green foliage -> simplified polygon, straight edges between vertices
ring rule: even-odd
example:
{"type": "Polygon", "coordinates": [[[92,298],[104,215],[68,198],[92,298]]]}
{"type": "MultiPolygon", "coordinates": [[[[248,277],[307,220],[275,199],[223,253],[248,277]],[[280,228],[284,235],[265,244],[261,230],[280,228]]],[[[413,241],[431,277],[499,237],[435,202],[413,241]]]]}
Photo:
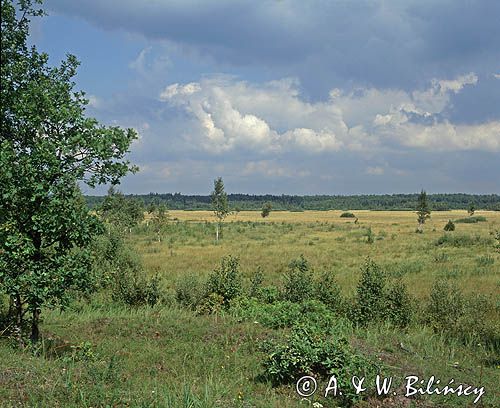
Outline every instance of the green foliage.
{"type": "Polygon", "coordinates": [[[250,280],[249,297],[259,297],[259,293],[260,293],[262,289],[262,285],[264,277],[262,270],[263,269],[259,266],[253,275],[252,275],[250,280]]]}
{"type": "Polygon", "coordinates": [[[214,214],[217,219],[216,234],[216,239],[218,242],[219,236],[219,230],[221,226],[222,221],[228,216],[230,212],[228,204],[227,194],[224,189],[224,184],[221,176],[214,181],[214,189],[211,194],[211,201],[212,209],[214,214]]]}
{"type": "Polygon", "coordinates": [[[268,202],[266,204],[265,202],[262,208],[261,215],[264,219],[265,218],[270,215],[272,208],[272,204],[268,202]]]}
{"type": "Polygon", "coordinates": [[[417,232],[423,232],[423,225],[430,216],[431,212],[428,204],[426,191],[422,190],[418,198],[416,210],[417,214],[417,218],[418,224],[417,232]]]}
{"type": "Polygon", "coordinates": [[[265,376],[275,384],[290,383],[297,381],[302,375],[312,375],[316,377],[336,376],[339,388],[343,390],[342,396],[337,396],[343,405],[349,406],[355,401],[362,398],[352,390],[350,382],[352,376],[366,377],[366,381],[372,380],[378,368],[376,364],[368,358],[355,352],[344,335],[338,332],[325,334],[324,331],[309,325],[300,325],[293,328],[291,332],[283,340],[266,343],[263,347],[267,355],[263,364],[265,372],[265,376]]]}
{"type": "Polygon", "coordinates": [[[99,213],[105,221],[113,225],[117,229],[122,232],[129,231],[144,219],[144,207],[141,201],[135,198],[127,198],[113,186],[109,188],[108,193],[98,210],[99,213]]]}
{"type": "Polygon", "coordinates": [[[314,294],[314,298],[320,301],[324,304],[331,310],[339,313],[343,310],[344,304],[340,289],[335,279],[334,274],[328,271],[325,271],[317,277],[315,281],[314,294]]]}
{"type": "Polygon", "coordinates": [[[293,302],[300,302],[312,298],[314,291],[314,284],[312,272],[306,259],[302,255],[297,259],[292,261],[289,265],[288,271],[284,276],[283,295],[283,299],[293,302]]]}
{"type": "Polygon", "coordinates": [[[470,203],[470,204],[467,211],[468,211],[469,216],[473,216],[475,212],[475,207],[474,203],[470,203]]]}
{"type": "Polygon", "coordinates": [[[305,322],[322,330],[328,330],[337,319],[336,315],[323,303],[316,300],[312,300],[298,303],[287,301],[277,301],[271,304],[261,302],[257,299],[253,298],[239,298],[231,303],[230,313],[237,318],[241,320],[249,320],[261,324],[266,327],[273,329],[292,327],[305,322]]]}
{"type": "Polygon", "coordinates": [[[355,310],[356,314],[354,320],[363,324],[380,318],[383,314],[384,300],[384,290],[386,279],[384,272],[381,269],[375,262],[368,258],[365,262],[362,268],[362,274],[356,290],[357,294],[356,300],[357,304],[355,310]]]}
{"type": "Polygon", "coordinates": [[[450,232],[448,231],[454,231],[455,229],[455,225],[452,220],[449,220],[445,226],[444,227],[444,231],[450,232]]]}
{"type": "Polygon", "coordinates": [[[197,275],[191,274],[187,274],[180,279],[176,282],[175,291],[175,296],[177,301],[181,306],[189,308],[193,310],[198,306],[204,295],[204,290],[203,285],[201,281],[197,275]]]}
{"type": "Polygon", "coordinates": [[[437,280],[432,287],[426,309],[425,318],[425,322],[432,327],[435,332],[444,334],[448,339],[456,339],[463,342],[477,342],[488,343],[500,350],[500,331],[498,326],[498,322],[492,324],[488,316],[495,308],[488,299],[483,295],[464,295],[458,286],[445,280],[437,280]]]}
{"type": "Polygon", "coordinates": [[[222,300],[222,304],[226,309],[229,305],[230,301],[238,296],[242,293],[242,281],[239,269],[239,259],[230,255],[222,258],[220,266],[211,273],[206,284],[205,292],[207,297],[213,294],[219,295],[222,300]]]}
{"type": "Polygon", "coordinates": [[[471,216],[467,218],[463,218],[455,220],[455,223],[472,223],[485,222],[487,221],[486,217],[482,216],[471,216]]]}
{"type": "Polygon", "coordinates": [[[476,261],[479,267],[485,267],[493,265],[495,261],[495,259],[493,256],[489,255],[484,255],[476,258],[476,261]]]}
{"type": "Polygon", "coordinates": [[[367,230],[366,234],[367,240],[365,241],[369,244],[373,244],[374,242],[374,235],[370,226],[367,230]]]}
{"type": "Polygon", "coordinates": [[[464,247],[476,245],[490,245],[492,242],[491,238],[482,237],[478,235],[472,236],[464,234],[459,235],[445,234],[436,240],[435,243],[436,246],[441,246],[464,247]]]}
{"type": "Polygon", "coordinates": [[[157,241],[160,242],[162,241],[162,233],[167,225],[169,217],[169,215],[165,205],[160,203],[158,206],[154,206],[151,210],[152,218],[151,222],[152,222],[153,229],[157,237],[157,241]]]}
{"type": "Polygon", "coordinates": [[[350,212],[344,212],[339,216],[342,218],[356,218],[355,214],[354,214],[350,212]]]}
{"type": "Polygon", "coordinates": [[[259,289],[257,293],[257,298],[263,302],[268,303],[273,303],[279,300],[280,298],[280,291],[277,286],[271,285],[269,286],[265,286],[259,289]]]}
{"type": "Polygon", "coordinates": [[[42,306],[66,306],[70,293],[86,290],[91,263],[87,248],[96,234],[101,232],[98,220],[89,213],[79,189],[81,180],[91,187],[105,183],[116,183],[128,172],[135,169],[123,158],[136,135],[134,131],[102,126],[94,119],[85,117],[86,100],[83,92],[75,91],[73,80],[79,63],[71,54],[57,67],[48,66],[48,55],[37,51],[35,47],[28,47],[29,17],[42,14],[33,8],[30,1],[20,2],[18,11],[11,1],[2,0],[1,15],[1,48],[0,189],[2,196],[0,203],[0,291],[9,295],[15,305],[13,310],[19,334],[26,309],[31,316],[31,340],[38,340],[38,324],[42,306]]]}
{"type": "Polygon", "coordinates": [[[144,275],[133,270],[123,270],[115,275],[115,281],[112,290],[112,298],[114,301],[121,302],[129,306],[145,306],[143,305],[154,306],[160,301],[162,295],[160,287],[160,280],[158,276],[150,278],[145,277],[144,275]]]}
{"type": "Polygon", "coordinates": [[[383,316],[394,325],[400,327],[407,327],[411,321],[413,313],[414,304],[408,292],[406,285],[401,282],[397,282],[389,288],[385,295],[383,316]]]}

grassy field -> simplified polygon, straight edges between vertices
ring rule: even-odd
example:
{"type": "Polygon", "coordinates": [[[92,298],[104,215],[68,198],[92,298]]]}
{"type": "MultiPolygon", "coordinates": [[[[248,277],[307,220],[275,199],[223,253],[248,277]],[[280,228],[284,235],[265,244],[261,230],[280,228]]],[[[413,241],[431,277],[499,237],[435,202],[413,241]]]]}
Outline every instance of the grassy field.
{"type": "MultiPolygon", "coordinates": [[[[111,300],[107,290],[77,301],[66,312],[43,310],[43,345],[34,352],[16,350],[8,339],[0,341],[0,406],[59,407],[290,407],[309,406],[338,407],[346,404],[336,397],[323,398],[320,391],[308,399],[300,399],[292,383],[276,385],[262,376],[266,351],[262,346],[266,342],[286,339],[291,327],[271,327],[253,318],[245,318],[229,309],[202,315],[176,303],[176,288],[188,275],[204,281],[226,255],[238,256],[245,290],[258,266],[264,275],[263,286],[280,286],[291,262],[302,254],[316,273],[333,273],[345,300],[354,299],[365,257],[373,259],[385,273],[389,282],[404,282],[414,299],[415,314],[410,325],[402,329],[384,321],[360,327],[340,315],[336,323],[354,351],[377,361],[381,375],[394,376],[400,392],[404,376],[413,374],[426,379],[433,375],[446,385],[452,377],[455,382],[485,387],[485,394],[477,406],[500,407],[500,361],[498,341],[464,341],[437,331],[421,322],[432,285],[440,278],[454,284],[464,295],[483,294],[489,306],[487,310],[478,310],[478,319],[486,318],[498,336],[500,301],[500,259],[494,235],[500,228],[500,212],[477,211],[475,215],[486,219],[476,223],[456,223],[456,231],[444,234],[443,228],[447,221],[468,218],[466,211],[433,212],[423,234],[415,234],[416,218],[413,212],[356,211],[357,223],[351,218],[340,218],[341,211],[273,212],[264,220],[258,212],[243,211],[226,218],[221,241],[215,244],[213,217],[209,211],[171,211],[169,221],[162,232],[159,243],[147,220],[126,237],[128,244],[140,254],[146,275],[159,277],[163,301],[153,306],[130,307],[111,300]]],[[[473,396],[423,396],[407,399],[399,393],[382,400],[371,395],[354,405],[360,407],[472,407],[473,396]]]]}

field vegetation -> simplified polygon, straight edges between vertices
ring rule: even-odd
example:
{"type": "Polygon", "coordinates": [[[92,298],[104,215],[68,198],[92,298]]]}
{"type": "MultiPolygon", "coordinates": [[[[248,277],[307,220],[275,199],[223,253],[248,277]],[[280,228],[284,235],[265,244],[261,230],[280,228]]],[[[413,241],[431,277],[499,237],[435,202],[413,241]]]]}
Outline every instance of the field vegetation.
{"type": "Polygon", "coordinates": [[[42,342],[21,351],[9,336],[0,341],[1,381],[0,399],[5,406],[41,406],[290,407],[317,403],[325,407],[348,406],[470,406],[473,397],[437,396],[407,399],[400,395],[380,399],[368,391],[360,397],[349,391],[342,396],[323,398],[320,392],[302,402],[293,384],[304,373],[314,374],[324,389],[328,376],[334,373],[342,384],[353,375],[372,377],[376,374],[393,376],[401,390],[403,377],[410,374],[484,386],[486,390],[481,406],[499,406],[499,311],[500,263],[498,249],[499,212],[475,211],[483,222],[457,223],[455,231],[443,231],[448,221],[467,217],[465,210],[433,213],[422,234],[415,234],[417,221],[415,212],[370,211],[356,210],[357,219],[341,217],[342,211],[273,212],[264,219],[258,211],[242,211],[228,215],[221,228],[218,243],[215,239],[216,220],[210,211],[169,211],[158,229],[153,211],[131,229],[115,228],[108,222],[108,231],[95,242],[94,268],[100,289],[90,296],[77,298],[66,311],[44,310],[41,324],[42,342]]]}

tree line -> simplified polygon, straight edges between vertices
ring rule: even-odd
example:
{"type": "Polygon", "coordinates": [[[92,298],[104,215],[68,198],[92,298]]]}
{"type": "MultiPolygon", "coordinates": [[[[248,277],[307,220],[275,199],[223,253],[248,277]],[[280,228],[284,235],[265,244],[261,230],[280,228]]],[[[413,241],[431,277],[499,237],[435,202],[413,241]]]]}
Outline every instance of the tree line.
{"type": "MultiPolygon", "coordinates": [[[[315,210],[415,210],[419,194],[358,195],[313,195],[309,196],[289,195],[264,195],[242,194],[227,194],[227,198],[232,211],[249,210],[261,210],[265,204],[269,203],[275,211],[285,210],[292,211],[315,210]]],[[[441,211],[461,209],[466,210],[470,208],[471,204],[477,209],[500,211],[500,195],[496,194],[484,195],[458,193],[454,194],[427,194],[430,209],[434,211],[441,211]]],[[[171,210],[212,210],[211,195],[186,195],[179,193],[150,193],[142,195],[129,194],[125,197],[136,199],[142,202],[144,206],[161,203],[171,210]]],[[[103,196],[89,196],[85,197],[88,207],[93,208],[100,206],[104,200],[103,196]]]]}

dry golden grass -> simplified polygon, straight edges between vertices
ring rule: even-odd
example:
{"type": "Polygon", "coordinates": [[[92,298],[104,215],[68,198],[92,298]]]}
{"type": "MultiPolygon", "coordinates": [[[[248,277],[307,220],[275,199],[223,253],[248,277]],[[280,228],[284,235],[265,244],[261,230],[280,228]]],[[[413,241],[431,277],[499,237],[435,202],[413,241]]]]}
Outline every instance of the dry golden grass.
{"type": "MultiPolygon", "coordinates": [[[[217,246],[214,241],[214,217],[211,211],[170,211],[170,224],[161,243],[155,242],[153,233],[145,229],[135,243],[144,260],[147,270],[162,275],[167,286],[172,286],[179,277],[185,274],[205,275],[215,267],[223,256],[230,254],[239,256],[244,274],[250,275],[259,265],[263,268],[268,283],[278,283],[291,260],[303,254],[315,270],[333,270],[345,293],[353,292],[358,279],[360,267],[365,257],[369,256],[388,270],[395,277],[401,276],[415,296],[425,296],[436,278],[443,277],[454,279],[466,290],[498,295],[500,282],[500,260],[492,245],[479,245],[459,247],[436,246],[435,241],[444,234],[443,228],[447,221],[468,217],[465,210],[434,212],[425,225],[425,234],[415,234],[416,214],[409,211],[353,211],[359,220],[356,225],[353,218],[340,218],[341,211],[311,211],[297,212],[275,211],[267,218],[263,219],[258,211],[244,211],[228,216],[224,223],[224,237],[217,246]],[[481,255],[495,258],[492,266],[480,266],[478,259],[481,255]],[[375,238],[373,245],[366,243],[366,228],[371,228],[375,238]],[[173,225],[184,225],[182,232],[173,225]],[[186,238],[190,230],[198,231],[186,238]]],[[[479,236],[492,239],[492,232],[500,229],[500,212],[477,211],[475,215],[486,217],[487,221],[471,224],[456,224],[455,235],[479,236]]]]}

